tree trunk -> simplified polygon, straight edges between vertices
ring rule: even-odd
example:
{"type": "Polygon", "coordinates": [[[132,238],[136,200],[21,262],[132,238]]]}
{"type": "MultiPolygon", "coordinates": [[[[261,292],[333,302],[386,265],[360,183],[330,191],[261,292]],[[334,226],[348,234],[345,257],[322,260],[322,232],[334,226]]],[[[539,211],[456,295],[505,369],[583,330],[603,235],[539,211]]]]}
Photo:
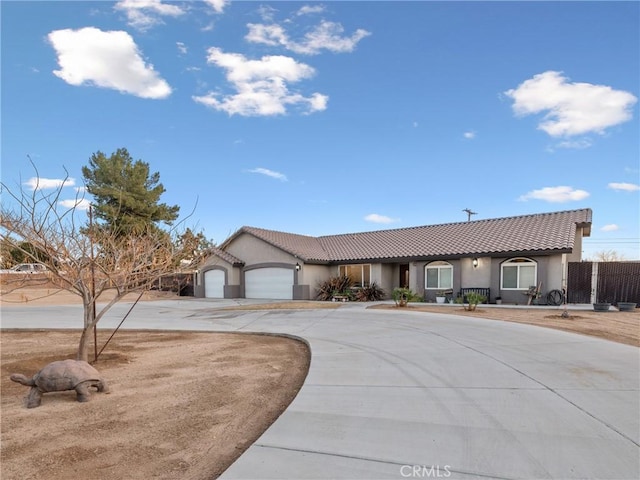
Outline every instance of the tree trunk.
{"type": "Polygon", "coordinates": [[[93,301],[90,295],[83,295],[84,325],[79,342],[77,356],[77,360],[80,360],[88,362],[89,357],[90,339],[90,335],[96,323],[93,301]]]}
{"type": "Polygon", "coordinates": [[[89,340],[91,329],[84,328],[82,332],[79,343],[77,355],[77,360],[81,360],[87,362],[89,361],[89,350],[90,344],[89,340]]]}

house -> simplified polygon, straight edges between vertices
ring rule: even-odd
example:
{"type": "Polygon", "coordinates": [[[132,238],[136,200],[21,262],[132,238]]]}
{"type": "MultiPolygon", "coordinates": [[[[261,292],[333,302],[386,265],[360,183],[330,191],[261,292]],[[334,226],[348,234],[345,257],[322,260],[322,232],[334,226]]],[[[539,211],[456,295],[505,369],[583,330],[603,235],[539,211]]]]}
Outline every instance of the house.
{"type": "Polygon", "coordinates": [[[480,288],[489,294],[489,301],[500,295],[505,303],[526,303],[526,293],[531,286],[540,286],[543,292],[566,287],[567,263],[581,261],[582,239],[590,235],[592,214],[591,208],[492,219],[315,237],[245,226],[239,229],[218,247],[212,250],[197,272],[194,293],[197,297],[224,298],[260,298],[306,300],[315,298],[317,284],[335,276],[348,274],[359,286],[376,282],[389,296],[395,287],[407,287],[432,302],[437,291],[446,290],[456,293],[468,288],[480,288]]]}

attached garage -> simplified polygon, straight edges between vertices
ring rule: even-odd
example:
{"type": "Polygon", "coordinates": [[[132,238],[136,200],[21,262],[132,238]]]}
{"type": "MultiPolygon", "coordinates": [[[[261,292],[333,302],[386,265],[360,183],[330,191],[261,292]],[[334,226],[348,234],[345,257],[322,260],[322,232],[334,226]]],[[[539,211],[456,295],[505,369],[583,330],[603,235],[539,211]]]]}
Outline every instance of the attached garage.
{"type": "Polygon", "coordinates": [[[224,298],[225,271],[217,269],[209,270],[204,272],[204,276],[205,298],[224,298]]]}
{"type": "Polygon", "coordinates": [[[245,297],[259,299],[284,299],[291,300],[293,296],[294,273],[292,269],[271,267],[266,268],[260,268],[249,270],[245,272],[245,297]]]}

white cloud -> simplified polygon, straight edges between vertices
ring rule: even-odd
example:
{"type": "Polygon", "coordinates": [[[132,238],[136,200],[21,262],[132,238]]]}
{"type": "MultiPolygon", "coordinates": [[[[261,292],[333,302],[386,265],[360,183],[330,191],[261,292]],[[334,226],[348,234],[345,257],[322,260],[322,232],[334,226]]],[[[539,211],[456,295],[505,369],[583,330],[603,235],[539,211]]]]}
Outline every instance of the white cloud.
{"type": "Polygon", "coordinates": [[[277,11],[276,9],[270,6],[266,5],[260,5],[257,10],[258,14],[259,14],[263,21],[267,21],[269,22],[273,21],[273,19],[277,11]]]}
{"type": "Polygon", "coordinates": [[[170,4],[164,3],[160,0],[120,0],[114,7],[115,10],[123,11],[127,17],[129,25],[141,31],[145,31],[156,25],[164,23],[160,17],[164,16],[177,17],[183,15],[186,11],[176,4],[170,4]]]}
{"type": "Polygon", "coordinates": [[[553,152],[556,148],[575,149],[585,149],[590,147],[594,144],[591,139],[587,137],[583,137],[575,140],[568,140],[559,142],[548,149],[549,151],[553,152]]]}
{"type": "Polygon", "coordinates": [[[640,190],[640,185],[629,183],[609,183],[607,187],[615,190],[630,191],[628,192],[636,191],[640,190]]]}
{"type": "Polygon", "coordinates": [[[315,14],[324,12],[326,9],[324,6],[320,5],[315,5],[313,6],[309,5],[305,5],[298,10],[296,14],[299,16],[304,15],[315,14]]]}
{"type": "Polygon", "coordinates": [[[70,177],[63,179],[52,179],[44,178],[32,177],[23,183],[32,190],[37,190],[54,189],[62,187],[75,186],[75,179],[70,177]]]}
{"type": "Polygon", "coordinates": [[[229,0],[205,0],[205,3],[209,5],[216,13],[222,13],[224,9],[230,2],[229,0]]]}
{"type": "Polygon", "coordinates": [[[336,53],[352,52],[360,41],[372,34],[364,29],[358,29],[349,37],[343,35],[344,29],[341,24],[328,21],[323,21],[306,34],[301,41],[291,40],[283,27],[277,24],[247,24],[249,31],[245,38],[248,42],[265,44],[271,46],[281,46],[296,53],[310,55],[319,54],[323,49],[336,53]]]}
{"type": "Polygon", "coordinates": [[[250,173],[255,173],[267,176],[284,182],[288,181],[287,177],[284,174],[264,168],[257,168],[249,170],[250,173]]]}
{"type": "Polygon", "coordinates": [[[577,190],[567,186],[559,186],[555,187],[545,187],[541,189],[531,191],[526,194],[519,197],[519,201],[527,201],[533,199],[546,201],[552,203],[563,203],[571,201],[577,201],[582,200],[588,197],[589,193],[583,190],[577,190]]]}
{"type": "Polygon", "coordinates": [[[89,209],[90,205],[90,201],[86,199],[82,198],[78,198],[76,199],[70,199],[62,200],[58,203],[62,206],[69,209],[74,208],[85,211],[89,209]]]}
{"type": "Polygon", "coordinates": [[[188,50],[186,46],[183,42],[176,42],[176,45],[180,54],[185,55],[188,53],[188,50]]]}
{"type": "Polygon", "coordinates": [[[317,92],[308,97],[289,91],[287,83],[293,83],[310,78],[316,73],[312,67],[285,56],[266,56],[258,60],[249,60],[244,55],[235,53],[225,53],[218,48],[213,47],[208,50],[208,62],[226,70],[226,78],[233,86],[237,93],[225,96],[215,92],[209,92],[206,96],[192,96],[194,101],[231,115],[254,116],[267,116],[285,114],[288,106],[298,106],[306,113],[326,110],[328,97],[317,92]]]}
{"type": "Polygon", "coordinates": [[[387,224],[394,223],[399,221],[399,219],[394,219],[390,217],[382,215],[377,214],[373,213],[375,214],[370,214],[364,217],[364,220],[370,222],[380,224],[387,224]]]}
{"type": "Polygon", "coordinates": [[[600,230],[606,232],[615,231],[619,230],[619,226],[615,224],[607,224],[600,228],[600,230]]]}
{"type": "Polygon", "coordinates": [[[582,135],[588,133],[603,133],[608,128],[630,120],[632,116],[632,106],[637,102],[637,98],[629,92],[612,89],[608,86],[585,83],[570,83],[568,78],[563,76],[561,72],[547,71],[525,81],[516,88],[504,92],[507,96],[514,100],[513,110],[516,115],[521,116],[547,112],[537,127],[553,137],[582,135]]]}
{"type": "Polygon", "coordinates": [[[463,134],[463,135],[465,139],[473,139],[476,137],[476,133],[473,131],[468,131],[463,134]]]}
{"type": "Polygon", "coordinates": [[[78,30],[66,29],[51,32],[47,37],[57,54],[60,70],[54,70],[54,74],[73,86],[90,85],[117,90],[143,98],[159,99],[169,96],[173,90],[158,74],[151,65],[145,64],[135,43],[130,35],[123,31],[102,31],[93,27],[88,27],[78,30]]]}

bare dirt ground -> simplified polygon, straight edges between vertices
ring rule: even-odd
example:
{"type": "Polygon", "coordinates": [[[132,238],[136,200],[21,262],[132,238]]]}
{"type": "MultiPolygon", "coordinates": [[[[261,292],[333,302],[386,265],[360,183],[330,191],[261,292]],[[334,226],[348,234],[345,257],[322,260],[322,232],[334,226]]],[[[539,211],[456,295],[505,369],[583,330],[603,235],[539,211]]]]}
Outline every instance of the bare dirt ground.
{"type": "MultiPolygon", "coordinates": [[[[109,383],[111,394],[93,392],[88,403],[77,403],[74,391],[44,394],[41,407],[26,409],[22,401],[29,388],[8,380],[11,373],[22,373],[30,376],[51,361],[74,357],[80,331],[31,331],[3,330],[0,337],[1,355],[1,444],[0,475],[3,480],[90,478],[104,480],[140,479],[212,479],[217,477],[273,423],[295,397],[308,371],[310,353],[306,344],[292,339],[266,335],[214,333],[120,331],[94,365],[109,383]]],[[[59,294],[25,304],[77,303],[73,296],[59,294]]],[[[42,292],[28,291],[1,296],[4,304],[20,300],[20,295],[35,298],[42,292]]],[[[99,330],[99,338],[109,335],[99,330]]]]}
{"type": "MultiPolygon", "coordinates": [[[[93,393],[89,403],[76,403],[75,392],[46,394],[39,408],[27,409],[21,403],[29,388],[9,381],[9,373],[32,374],[50,361],[73,357],[80,332],[60,331],[4,331],[0,337],[1,355],[1,476],[3,480],[91,478],[107,480],[134,479],[212,479],[220,475],[284,410],[300,389],[308,370],[310,356],[307,345],[287,338],[250,334],[129,331],[119,332],[96,366],[109,382],[112,394],[93,393]]],[[[600,337],[640,347],[640,312],[601,312],[569,310],[570,318],[561,318],[562,309],[479,307],[474,313],[457,306],[411,304],[405,309],[532,324],[600,337]]],[[[30,288],[1,294],[1,304],[43,305],[79,303],[79,297],[45,288],[30,288]]],[[[286,302],[239,307],[244,309],[341,308],[340,302],[286,302]]],[[[172,298],[171,294],[148,293],[141,299],[172,298]]],[[[378,305],[372,308],[397,309],[392,305],[378,305]]]]}
{"type": "Polygon", "coordinates": [[[420,311],[436,313],[461,315],[471,317],[528,324],[551,328],[598,337],[620,343],[636,346],[640,346],[640,308],[632,312],[619,312],[613,307],[607,312],[598,312],[586,310],[568,310],[569,318],[562,318],[563,307],[551,309],[538,307],[515,308],[501,307],[484,307],[480,304],[475,311],[467,311],[461,306],[442,306],[416,303],[402,308],[391,305],[378,305],[372,308],[406,309],[410,311],[420,311]]]}

